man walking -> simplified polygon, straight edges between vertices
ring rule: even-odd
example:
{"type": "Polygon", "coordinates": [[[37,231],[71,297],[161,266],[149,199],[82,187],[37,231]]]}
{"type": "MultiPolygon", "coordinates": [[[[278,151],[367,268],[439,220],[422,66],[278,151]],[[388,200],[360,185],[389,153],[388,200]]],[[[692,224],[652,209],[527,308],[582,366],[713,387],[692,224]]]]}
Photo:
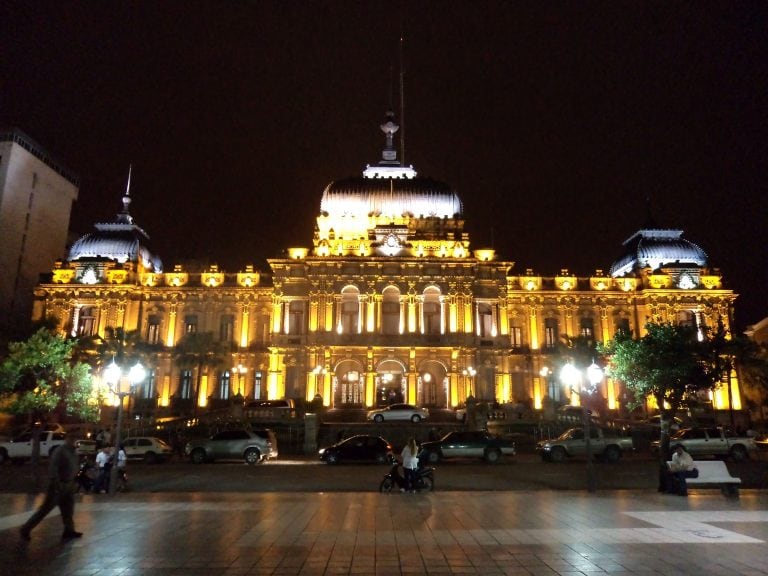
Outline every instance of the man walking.
{"type": "Polygon", "coordinates": [[[32,529],[44,519],[47,514],[57,506],[60,510],[64,528],[62,539],[80,538],[83,533],[75,531],[73,518],[74,510],[74,494],[76,490],[76,476],[78,469],[78,459],[75,448],[75,440],[73,434],[67,433],[63,444],[50,455],[49,470],[49,484],[44,502],[20,529],[20,535],[25,540],[29,540],[32,529]]]}

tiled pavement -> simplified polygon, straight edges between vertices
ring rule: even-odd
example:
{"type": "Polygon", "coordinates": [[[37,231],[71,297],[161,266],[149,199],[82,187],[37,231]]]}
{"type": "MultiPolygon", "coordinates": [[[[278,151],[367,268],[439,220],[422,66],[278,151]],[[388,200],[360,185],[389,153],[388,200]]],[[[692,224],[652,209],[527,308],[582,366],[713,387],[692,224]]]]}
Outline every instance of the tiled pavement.
{"type": "Polygon", "coordinates": [[[52,514],[34,531],[30,543],[21,540],[17,529],[33,510],[36,500],[22,495],[0,494],[0,574],[5,575],[109,576],[288,575],[352,574],[359,575],[437,574],[596,575],[768,575],[768,494],[763,491],[743,491],[740,500],[724,499],[717,491],[693,491],[688,499],[649,491],[581,492],[436,492],[429,494],[327,493],[219,494],[123,494],[115,496],[82,496],[76,507],[76,525],[86,536],[68,543],[60,542],[61,521],[52,514]]]}

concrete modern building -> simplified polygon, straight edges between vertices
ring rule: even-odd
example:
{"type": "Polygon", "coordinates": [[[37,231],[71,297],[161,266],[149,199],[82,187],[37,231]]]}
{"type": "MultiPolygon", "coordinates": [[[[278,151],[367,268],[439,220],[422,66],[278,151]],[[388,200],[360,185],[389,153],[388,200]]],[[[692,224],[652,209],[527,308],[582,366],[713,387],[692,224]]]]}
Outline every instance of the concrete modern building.
{"type": "Polygon", "coordinates": [[[50,269],[50,262],[62,256],[65,251],[72,204],[78,197],[79,183],[78,177],[66,168],[33,140],[18,129],[0,130],[0,335],[5,339],[18,335],[28,327],[31,316],[32,291],[39,281],[40,274],[50,269]]]}
{"type": "MultiPolygon", "coordinates": [[[[320,195],[315,231],[307,231],[305,244],[287,248],[283,257],[269,259],[266,273],[249,266],[234,274],[214,266],[197,271],[177,265],[165,271],[147,247],[148,236],[129,217],[129,195],[114,222],[96,225],[96,231],[75,242],[66,259],[57,263],[50,279],[36,288],[34,318],[54,315],[71,335],[103,335],[110,326],[138,332],[143,341],[158,346],[148,379],[137,393],[137,409],[156,415],[182,414],[194,408],[265,398],[321,399],[328,407],[361,408],[404,402],[435,408],[454,408],[470,397],[538,412],[543,406],[578,402],[578,391],[566,390],[554,375],[553,356],[564,336],[580,336],[595,342],[606,342],[622,329],[642,334],[647,321],[684,322],[702,329],[728,319],[736,294],[724,287],[720,271],[710,267],[705,252],[677,231],[648,226],[628,236],[622,257],[585,277],[564,270],[547,277],[531,269],[521,270],[489,248],[474,248],[466,231],[461,199],[448,184],[419,176],[415,168],[399,163],[392,139],[398,127],[390,113],[381,127],[386,140],[381,159],[358,176],[331,182],[320,195]],[[208,332],[229,348],[224,365],[181,366],[174,361],[176,347],[186,334],[208,332]]],[[[593,400],[603,411],[617,413],[627,399],[618,385],[608,377],[601,382],[593,400]]],[[[716,408],[727,408],[728,397],[740,408],[737,380],[731,394],[718,390],[709,399],[716,408]]]]}

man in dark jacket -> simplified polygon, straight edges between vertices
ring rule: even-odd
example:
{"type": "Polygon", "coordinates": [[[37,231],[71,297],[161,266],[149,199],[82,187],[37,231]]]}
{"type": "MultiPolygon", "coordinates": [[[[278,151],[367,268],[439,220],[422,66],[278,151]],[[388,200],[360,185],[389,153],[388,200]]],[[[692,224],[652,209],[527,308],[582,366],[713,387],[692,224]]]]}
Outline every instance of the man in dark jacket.
{"type": "Polygon", "coordinates": [[[64,528],[62,539],[69,539],[82,537],[82,533],[75,530],[73,521],[74,507],[74,495],[76,491],[76,476],[78,469],[78,459],[75,448],[75,440],[73,434],[67,433],[64,443],[50,455],[49,470],[49,484],[45,498],[42,504],[20,529],[21,537],[25,540],[29,540],[32,529],[44,519],[47,514],[57,506],[60,510],[64,528]]]}

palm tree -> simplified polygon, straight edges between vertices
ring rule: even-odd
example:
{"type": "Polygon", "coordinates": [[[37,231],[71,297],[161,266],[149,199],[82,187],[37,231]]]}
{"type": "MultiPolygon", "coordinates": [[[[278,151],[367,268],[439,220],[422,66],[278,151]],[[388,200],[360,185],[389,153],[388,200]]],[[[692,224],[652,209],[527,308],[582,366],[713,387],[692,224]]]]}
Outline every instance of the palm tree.
{"type": "Polygon", "coordinates": [[[195,386],[193,396],[193,415],[196,415],[203,370],[205,368],[215,368],[223,364],[228,356],[229,346],[221,341],[215,339],[213,332],[195,332],[186,334],[177,344],[173,354],[175,363],[181,367],[192,368],[196,370],[195,386]]]}

